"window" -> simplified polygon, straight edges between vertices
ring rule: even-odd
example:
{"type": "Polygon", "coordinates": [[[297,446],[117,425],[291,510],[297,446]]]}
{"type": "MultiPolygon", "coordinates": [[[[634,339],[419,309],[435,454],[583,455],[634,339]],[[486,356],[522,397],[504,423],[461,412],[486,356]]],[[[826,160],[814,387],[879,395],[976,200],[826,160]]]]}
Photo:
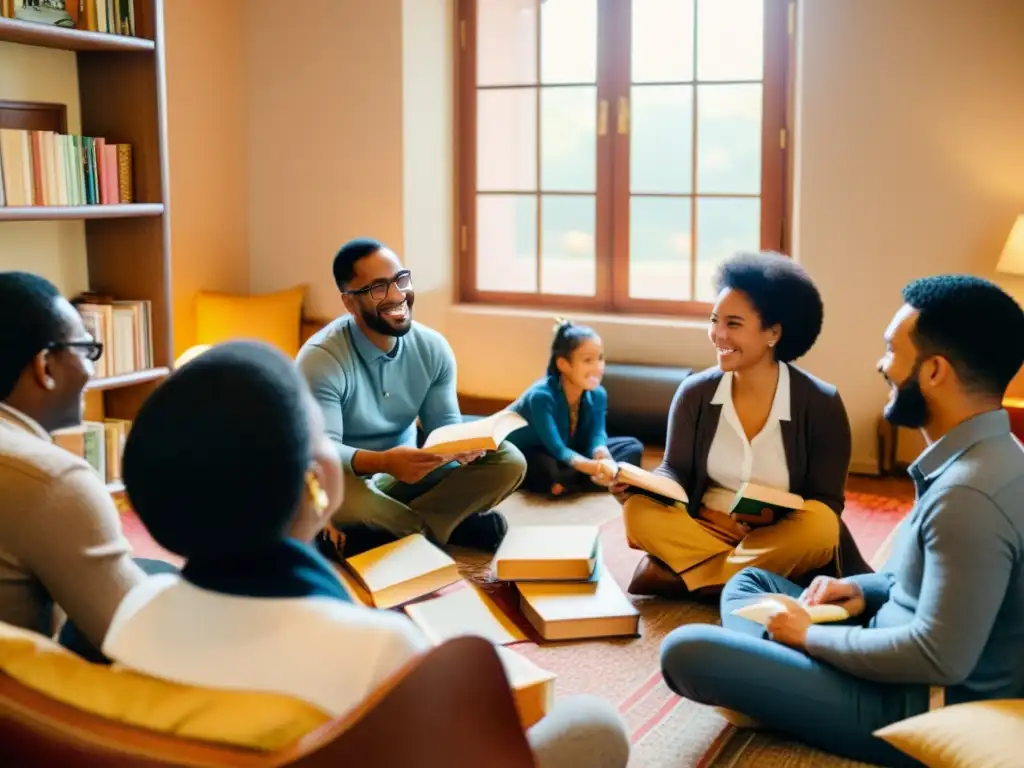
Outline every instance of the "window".
{"type": "Polygon", "coordinates": [[[459,0],[457,119],[459,285],[462,300],[605,311],[668,313],[703,311],[713,298],[711,278],[719,262],[740,250],[783,249],[786,92],[788,45],[786,0],[459,0]]]}

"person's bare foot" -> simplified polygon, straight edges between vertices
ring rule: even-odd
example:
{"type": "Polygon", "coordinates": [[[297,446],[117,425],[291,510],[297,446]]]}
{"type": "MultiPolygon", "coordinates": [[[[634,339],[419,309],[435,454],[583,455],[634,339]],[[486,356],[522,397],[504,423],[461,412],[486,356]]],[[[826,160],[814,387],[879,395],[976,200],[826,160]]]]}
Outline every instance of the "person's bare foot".
{"type": "Polygon", "coordinates": [[[564,486],[560,483],[556,483],[551,486],[550,492],[552,496],[559,496],[563,494],[565,490],[564,486]]]}

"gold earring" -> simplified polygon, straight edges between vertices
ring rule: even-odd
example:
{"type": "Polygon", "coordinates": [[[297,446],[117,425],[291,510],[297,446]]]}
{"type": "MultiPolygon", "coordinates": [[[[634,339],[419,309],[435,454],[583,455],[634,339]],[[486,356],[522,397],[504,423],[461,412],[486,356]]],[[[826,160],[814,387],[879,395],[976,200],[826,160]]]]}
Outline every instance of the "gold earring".
{"type": "Polygon", "coordinates": [[[306,474],[306,481],[307,489],[313,504],[319,513],[323,513],[327,508],[329,504],[329,499],[326,493],[321,486],[315,474],[311,471],[306,474]]]}

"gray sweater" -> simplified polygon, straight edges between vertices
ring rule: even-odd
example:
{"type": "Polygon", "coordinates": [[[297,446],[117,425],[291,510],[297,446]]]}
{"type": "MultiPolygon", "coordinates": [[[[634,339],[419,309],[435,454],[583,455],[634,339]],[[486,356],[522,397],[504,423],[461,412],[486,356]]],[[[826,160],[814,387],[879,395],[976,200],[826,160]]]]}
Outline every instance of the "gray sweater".
{"type": "Polygon", "coordinates": [[[959,425],[922,454],[909,470],[917,490],[917,503],[902,525],[891,556],[881,572],[850,578],[862,587],[867,601],[866,627],[814,625],[808,632],[807,649],[811,655],[859,677],[879,681],[947,686],[946,703],[1024,695],[1024,448],[1010,433],[1008,414],[1001,410],[982,414],[959,425]]]}

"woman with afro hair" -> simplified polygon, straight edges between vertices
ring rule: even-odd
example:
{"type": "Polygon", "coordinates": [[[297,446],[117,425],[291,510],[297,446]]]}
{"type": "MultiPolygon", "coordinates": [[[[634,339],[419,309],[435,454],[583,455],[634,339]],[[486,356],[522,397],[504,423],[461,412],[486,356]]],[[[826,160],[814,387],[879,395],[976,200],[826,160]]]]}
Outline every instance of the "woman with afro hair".
{"type": "Polygon", "coordinates": [[[837,558],[844,493],[851,452],[851,433],[846,411],[835,387],[792,365],[813,347],[823,324],[823,303],[810,276],[791,259],[775,253],[740,254],[721,265],[716,278],[717,299],[709,318],[709,339],[716,352],[718,365],[687,378],[678,389],[669,413],[664,461],[655,472],[675,480],[688,492],[687,512],[640,493],[630,495],[623,485],[612,489],[623,502],[626,533],[631,546],[649,553],[637,567],[629,592],[674,597],[717,594],[730,577],[746,567],[757,567],[797,580],[833,564],[837,558]],[[792,512],[765,506],[761,520],[739,519],[731,510],[738,491],[745,483],[802,497],[802,503],[792,512]]]}

